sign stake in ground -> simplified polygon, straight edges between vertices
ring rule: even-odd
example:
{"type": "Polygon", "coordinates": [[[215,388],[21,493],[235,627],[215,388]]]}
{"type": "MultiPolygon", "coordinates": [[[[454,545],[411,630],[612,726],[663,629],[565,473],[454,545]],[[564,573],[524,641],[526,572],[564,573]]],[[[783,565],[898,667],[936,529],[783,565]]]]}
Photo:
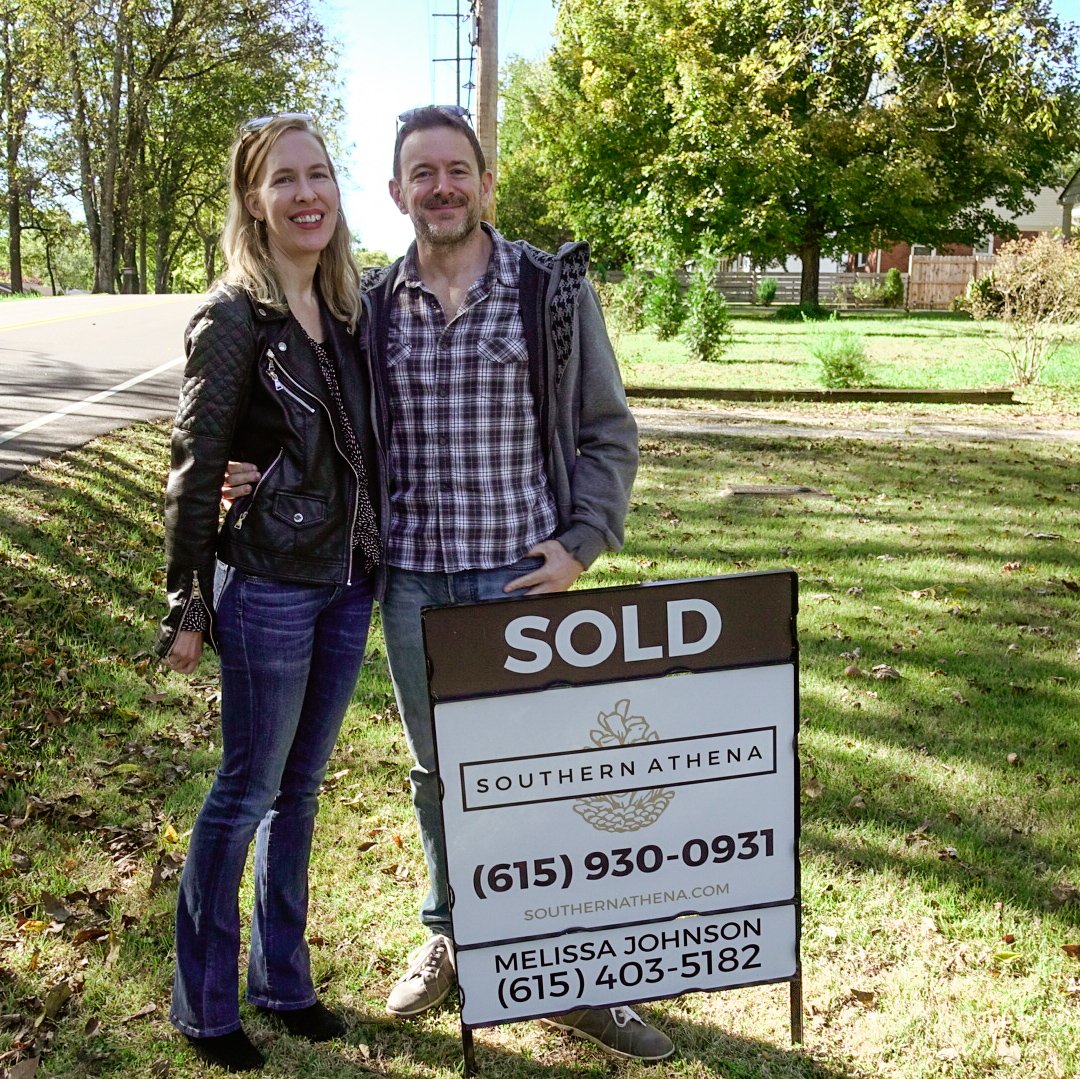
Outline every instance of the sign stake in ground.
{"type": "Polygon", "coordinates": [[[442,799],[466,1073],[473,1074],[472,1028],[590,1008],[603,1008],[756,984],[789,982],[791,1040],[802,1041],[798,780],[797,579],[789,570],[558,594],[426,610],[422,616],[442,799]]]}

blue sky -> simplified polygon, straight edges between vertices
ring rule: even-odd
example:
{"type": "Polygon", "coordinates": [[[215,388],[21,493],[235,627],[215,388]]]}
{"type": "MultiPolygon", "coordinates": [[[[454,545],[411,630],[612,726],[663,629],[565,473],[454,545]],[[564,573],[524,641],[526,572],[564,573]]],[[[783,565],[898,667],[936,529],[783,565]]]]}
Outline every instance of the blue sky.
{"type": "MultiPolygon", "coordinates": [[[[393,257],[403,253],[413,236],[409,220],[398,212],[387,192],[397,115],[408,108],[424,104],[457,102],[456,73],[454,63],[434,63],[434,58],[455,56],[455,19],[434,15],[470,10],[469,0],[317,0],[316,7],[328,32],[342,43],[347,121],[342,140],[348,149],[339,165],[347,174],[342,181],[343,205],[351,229],[369,249],[383,250],[393,257]]],[[[535,59],[551,48],[555,9],[552,0],[499,0],[499,40],[500,66],[513,54],[535,59]]],[[[462,50],[468,56],[467,37],[470,21],[464,21],[462,31],[462,50]]],[[[469,81],[467,66],[461,82],[469,81]]]]}
{"type": "MultiPolygon", "coordinates": [[[[455,54],[454,18],[442,17],[459,9],[467,15],[470,7],[468,0],[316,0],[316,6],[329,33],[342,43],[347,118],[342,140],[347,148],[343,161],[343,203],[350,227],[368,248],[382,250],[395,257],[403,252],[412,238],[411,226],[391,202],[387,190],[397,113],[419,104],[457,102],[455,64],[433,62],[455,54]]],[[[499,0],[499,40],[500,68],[512,54],[534,59],[546,53],[551,46],[555,7],[552,0],[499,0]]],[[[1080,22],[1080,0],[1052,0],[1053,11],[1063,19],[1080,22]]],[[[463,51],[467,54],[467,19],[462,32],[463,51]]]]}

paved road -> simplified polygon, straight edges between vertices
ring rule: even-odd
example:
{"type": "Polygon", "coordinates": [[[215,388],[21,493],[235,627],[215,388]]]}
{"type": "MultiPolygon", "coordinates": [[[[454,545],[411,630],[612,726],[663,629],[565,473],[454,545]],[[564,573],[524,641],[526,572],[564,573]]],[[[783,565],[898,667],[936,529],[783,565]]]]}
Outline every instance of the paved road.
{"type": "Polygon", "coordinates": [[[19,473],[29,464],[80,445],[105,432],[136,421],[173,415],[178,391],[183,330],[199,300],[199,296],[127,296],[87,295],[0,302],[0,483],[19,473]]]}

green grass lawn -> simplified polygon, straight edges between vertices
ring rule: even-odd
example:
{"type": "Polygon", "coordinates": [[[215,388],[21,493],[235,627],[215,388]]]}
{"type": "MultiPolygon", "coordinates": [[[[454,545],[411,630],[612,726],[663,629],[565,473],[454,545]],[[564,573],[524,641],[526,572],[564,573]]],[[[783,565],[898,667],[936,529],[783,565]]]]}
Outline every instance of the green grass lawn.
{"type": "MultiPolygon", "coordinates": [[[[1065,445],[1014,443],[984,445],[703,437],[646,441],[623,553],[602,557],[583,584],[618,584],[783,567],[799,572],[805,1045],[789,1046],[786,985],[687,996],[641,1009],[675,1038],[679,1056],[656,1069],[613,1064],[591,1048],[529,1022],[476,1032],[480,1074],[512,1079],[621,1075],[790,1079],[1050,1079],[1080,1074],[1080,964],[1065,948],[1080,945],[1080,707],[1080,448],[1065,445]],[[832,493],[828,500],[722,498],[729,484],[807,484],[832,493]]],[[[167,430],[142,424],[63,456],[0,488],[0,1026],[0,1070],[41,1051],[38,1077],[209,1077],[167,1024],[176,879],[195,814],[210,783],[218,754],[218,701],[212,661],[192,680],[169,674],[148,653],[163,594],[161,503],[167,459],[167,430]]],[[[378,631],[325,784],[312,872],[311,942],[317,980],[326,1001],[349,1017],[349,1038],[317,1048],[292,1040],[244,1010],[248,1031],[271,1056],[266,1075],[324,1079],[378,1075],[444,1079],[460,1073],[459,1029],[452,1006],[404,1024],[386,1017],[382,1003],[409,950],[423,938],[415,917],[425,878],[408,800],[407,759],[378,631]]]]}
{"type": "MultiPolygon", "coordinates": [[[[764,309],[733,306],[732,344],[719,362],[707,363],[691,359],[680,339],[660,343],[651,332],[613,334],[625,381],[631,385],[786,389],[821,388],[820,367],[806,346],[822,323],[784,322],[768,318],[764,309]]],[[[1009,363],[1000,351],[1006,330],[996,322],[976,322],[966,316],[943,313],[855,312],[841,315],[840,325],[857,333],[865,345],[871,384],[881,387],[946,389],[951,388],[998,388],[1010,386],[1009,363]]],[[[1041,388],[1021,391],[1020,400],[1055,390],[1080,403],[1080,336],[1060,350],[1044,371],[1041,388]]]]}

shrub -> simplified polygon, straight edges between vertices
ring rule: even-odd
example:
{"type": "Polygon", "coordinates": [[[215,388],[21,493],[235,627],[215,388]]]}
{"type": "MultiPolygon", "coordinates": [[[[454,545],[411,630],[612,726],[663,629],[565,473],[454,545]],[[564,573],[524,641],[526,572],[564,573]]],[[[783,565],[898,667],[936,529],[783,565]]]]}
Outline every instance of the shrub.
{"type": "Polygon", "coordinates": [[[822,365],[821,378],[823,385],[829,388],[847,388],[866,384],[868,377],[865,348],[862,338],[852,330],[841,327],[834,313],[825,325],[814,328],[810,333],[807,347],[810,352],[822,365]]]}
{"type": "Polygon", "coordinates": [[[686,299],[686,316],[683,327],[683,335],[693,358],[704,361],[718,361],[729,344],[731,321],[726,301],[716,289],[716,282],[719,260],[711,246],[705,246],[698,252],[686,299]]]}
{"type": "Polygon", "coordinates": [[[981,277],[972,279],[968,284],[963,297],[959,297],[958,309],[970,311],[977,320],[989,318],[997,318],[1003,310],[1004,299],[995,282],[994,274],[991,272],[981,277]]]}
{"type": "Polygon", "coordinates": [[[650,284],[646,301],[646,313],[648,321],[653,325],[660,340],[669,340],[677,335],[685,317],[685,310],[682,287],[673,260],[665,260],[657,269],[650,284]]]}
{"type": "Polygon", "coordinates": [[[766,277],[761,279],[758,283],[755,291],[757,302],[762,305],[767,306],[771,304],[777,293],[777,282],[775,278],[770,277],[766,277]]]}
{"type": "Polygon", "coordinates": [[[611,286],[605,308],[605,313],[621,332],[639,333],[644,327],[646,320],[646,305],[651,283],[650,276],[641,271],[635,269],[628,272],[622,281],[611,286]]]}
{"type": "Polygon", "coordinates": [[[1026,385],[1037,382],[1045,365],[1073,332],[1073,326],[1080,322],[1080,246],[1043,233],[1032,239],[1010,241],[1002,246],[996,263],[985,306],[973,304],[973,311],[997,311],[995,316],[1007,326],[1006,344],[1000,350],[1008,358],[1015,384],[1026,385]]]}
{"type": "Polygon", "coordinates": [[[883,286],[871,280],[861,280],[853,283],[850,288],[851,296],[857,304],[868,305],[877,305],[883,303],[884,293],[883,286]]]}
{"type": "Polygon", "coordinates": [[[882,290],[882,300],[885,305],[891,307],[898,307],[903,306],[905,297],[905,288],[903,278],[899,269],[893,267],[886,272],[882,290]]]}

